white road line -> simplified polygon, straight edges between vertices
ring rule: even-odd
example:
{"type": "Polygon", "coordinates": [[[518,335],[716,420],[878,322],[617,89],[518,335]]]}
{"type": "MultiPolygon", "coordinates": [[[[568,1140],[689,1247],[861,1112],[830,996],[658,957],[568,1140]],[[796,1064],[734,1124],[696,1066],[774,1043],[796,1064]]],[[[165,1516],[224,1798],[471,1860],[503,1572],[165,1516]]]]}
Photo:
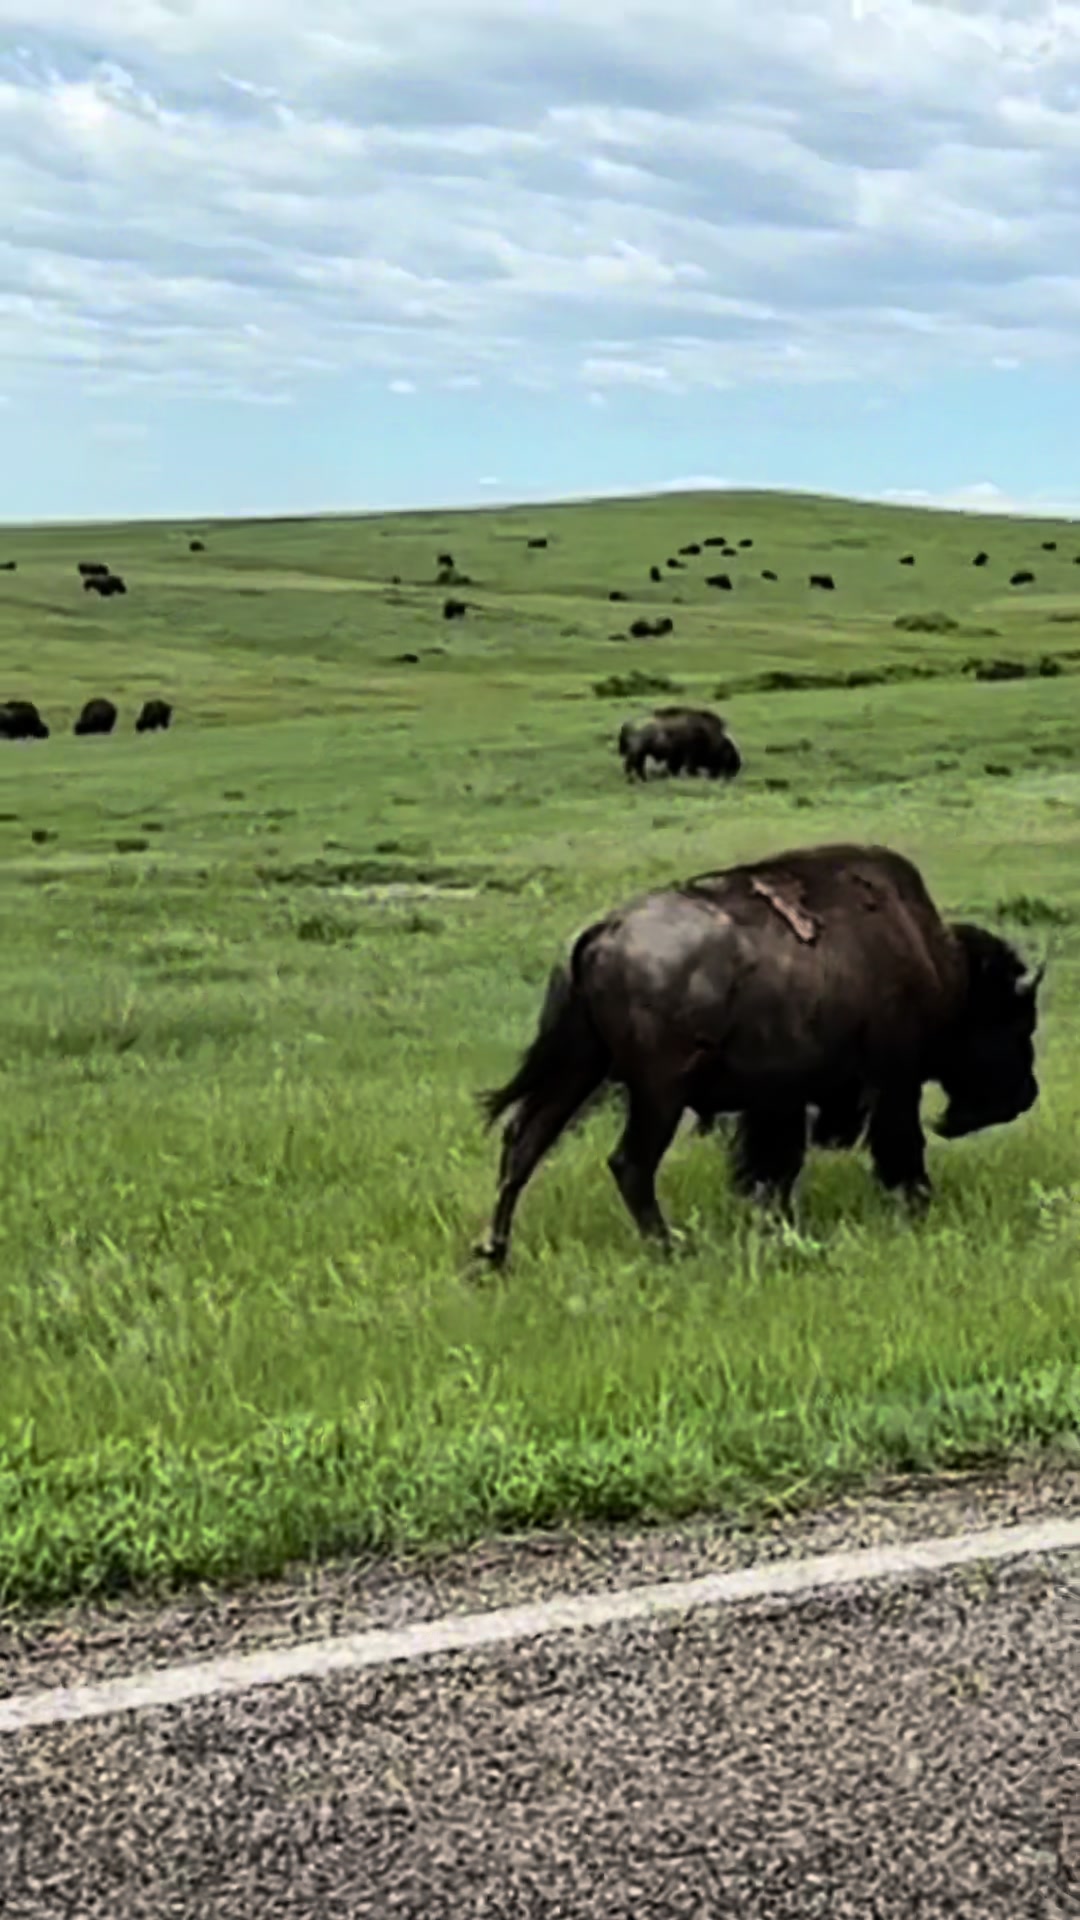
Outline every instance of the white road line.
{"type": "Polygon", "coordinates": [[[0,1697],[0,1735],[125,1712],[153,1710],[256,1688],[518,1641],[554,1633],[620,1625],[693,1609],[766,1599],[786,1599],[810,1592],[947,1571],[966,1564],[1080,1549],[1080,1516],[759,1565],[721,1573],[594,1594],[557,1596],[540,1602],[470,1614],[460,1614],[393,1629],[377,1629],[201,1662],[146,1670],[96,1683],[0,1697]]]}

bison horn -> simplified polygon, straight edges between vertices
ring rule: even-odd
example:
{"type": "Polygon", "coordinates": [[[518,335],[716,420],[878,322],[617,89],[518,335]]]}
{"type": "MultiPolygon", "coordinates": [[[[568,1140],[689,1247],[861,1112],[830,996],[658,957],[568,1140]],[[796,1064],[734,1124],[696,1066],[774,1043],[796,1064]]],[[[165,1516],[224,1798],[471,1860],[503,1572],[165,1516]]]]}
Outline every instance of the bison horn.
{"type": "Polygon", "coordinates": [[[1045,958],[1035,969],[1024,974],[1017,983],[1016,988],[1017,995],[1021,997],[1033,997],[1045,975],[1047,964],[1045,958]]]}

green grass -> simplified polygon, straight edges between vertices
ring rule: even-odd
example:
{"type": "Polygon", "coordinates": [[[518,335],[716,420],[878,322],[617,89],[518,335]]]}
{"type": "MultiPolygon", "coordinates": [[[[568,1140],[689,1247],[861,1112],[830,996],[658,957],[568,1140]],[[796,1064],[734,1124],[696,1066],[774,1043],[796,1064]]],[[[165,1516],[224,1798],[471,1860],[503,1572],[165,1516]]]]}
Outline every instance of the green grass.
{"type": "Polygon", "coordinates": [[[1029,1446],[1074,1446],[1080,1420],[1080,857],[1080,536],[1059,525],[932,515],[781,496],[710,496],[476,514],[170,527],[7,530],[0,542],[0,694],[36,698],[54,730],[48,743],[0,744],[0,1169],[0,1595],[11,1604],[271,1571],[297,1556],[464,1539],[494,1527],[797,1504],[882,1469],[986,1461],[1029,1446]],[[694,1254],[666,1266],[642,1251],[603,1164],[618,1121],[609,1109],[563,1143],[524,1196],[509,1274],[477,1287],[465,1267],[493,1199],[496,1144],[478,1125],[473,1090],[503,1078],[533,1029],[549,964],[582,922],[640,888],[775,847],[843,835],[889,840],[918,859],[944,909],[982,918],[1052,958],[1041,1028],[1041,1103],[1016,1127],[930,1151],[938,1197],[923,1227],[900,1222],[857,1155],[813,1157],[805,1173],[803,1237],[779,1238],[733,1197],[716,1141],[680,1137],[663,1165],[659,1190],[673,1219],[696,1228],[694,1254]],[[738,783],[623,782],[613,738],[652,696],[596,691],[637,674],[723,707],[745,759],[738,783]],[[713,531],[756,542],[734,562],[710,547],[656,588],[647,567],[713,531]],[[113,738],[74,740],[70,722],[89,693],[110,693],[122,710],[113,738]],[[434,559],[445,548],[472,582],[466,620],[444,623],[434,559]],[[126,574],[129,595],[103,604],[82,592],[74,562],[101,557],[126,574]],[[170,735],[135,736],[137,704],[158,692],[177,702],[170,735]],[[621,639],[634,616],[672,615],[666,639],[621,639]],[[973,662],[1019,663],[1023,678],[977,679],[973,662]],[[838,591],[812,594],[806,574],[826,568],[838,591]],[[1019,565],[1034,568],[1035,588],[1008,589],[1019,565]],[[737,581],[732,595],[703,585],[721,569],[737,581]]]}

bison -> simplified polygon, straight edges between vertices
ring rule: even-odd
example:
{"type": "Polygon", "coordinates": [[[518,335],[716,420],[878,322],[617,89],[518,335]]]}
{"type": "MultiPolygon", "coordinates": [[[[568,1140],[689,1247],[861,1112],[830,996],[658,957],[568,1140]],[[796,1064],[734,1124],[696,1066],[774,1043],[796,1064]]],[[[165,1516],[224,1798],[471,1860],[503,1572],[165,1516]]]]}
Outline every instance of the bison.
{"type": "Polygon", "coordinates": [[[721,573],[706,577],[706,585],[719,590],[732,591],[733,587],[730,576],[726,573],[721,573]]]}
{"type": "Polygon", "coordinates": [[[990,557],[986,551],[980,551],[974,558],[972,564],[977,567],[981,567],[987,565],[990,557]]]}
{"type": "Polygon", "coordinates": [[[776,582],[778,578],[777,574],[774,570],[768,569],[762,569],[762,579],[772,582],[776,582]]]}
{"type": "Polygon", "coordinates": [[[93,697],[86,702],[74,724],[73,731],[75,735],[80,736],[111,733],[117,721],[117,708],[112,701],[104,697],[93,697]]]}
{"type": "Polygon", "coordinates": [[[192,554],[205,552],[205,543],[200,539],[192,539],[189,543],[189,550],[192,554]]]}
{"type": "Polygon", "coordinates": [[[1043,551],[1050,552],[1056,551],[1058,543],[1054,540],[1049,540],[1041,543],[1043,551]]]}
{"type": "Polygon", "coordinates": [[[698,556],[701,552],[701,545],[693,542],[680,547],[679,551],[680,555],[687,556],[698,556]]]}
{"type": "Polygon", "coordinates": [[[84,590],[97,592],[101,597],[110,597],[115,594],[126,594],[126,585],[122,577],[107,571],[101,574],[95,573],[84,577],[83,582],[84,590]]]}
{"type": "Polygon", "coordinates": [[[737,1189],[789,1211],[807,1148],[807,1109],[816,1108],[825,1133],[851,1144],[866,1127],[876,1178],[921,1212],[931,1199],[919,1102],[926,1083],[941,1085],[947,1103],[936,1133],[955,1140],[1029,1112],[1038,1097],[1034,1051],[1040,968],[1032,973],[1004,939],[972,923],[943,921],[915,864],[887,846],[839,844],[800,848],[647,893],[584,929],[551,975],[536,1035],[508,1082],[478,1096],[489,1126],[507,1110],[490,1233],[476,1253],[497,1268],[506,1263],[517,1199],[538,1164],[575,1117],[609,1084],[626,1092],[626,1123],[608,1166],[642,1238],[669,1247],[671,1234],[655,1194],[655,1175],[686,1108],[708,1121],[723,1112],[737,1116],[734,1168],[737,1189]]]}
{"type": "Polygon", "coordinates": [[[661,569],[655,564],[650,567],[650,580],[655,584],[661,583],[662,579],[661,569]]]}
{"type": "Polygon", "coordinates": [[[906,554],[900,557],[899,564],[905,566],[911,567],[915,565],[915,556],[912,554],[906,554]]]}
{"type": "Polygon", "coordinates": [[[443,606],[443,617],[447,620],[464,617],[467,611],[467,603],[454,598],[447,598],[443,606]]]}
{"type": "Polygon", "coordinates": [[[77,572],[85,579],[96,576],[104,577],[110,574],[111,570],[107,564],[99,562],[81,562],[77,564],[77,572]]]}
{"type": "Polygon", "coordinates": [[[0,563],[0,571],[15,572],[17,569],[17,561],[13,559],[8,559],[0,563]]]}
{"type": "Polygon", "coordinates": [[[1035,583],[1035,574],[1029,570],[1018,570],[1011,575],[1009,584],[1012,586],[1019,586],[1035,583]]]}
{"type": "Polygon", "coordinates": [[[140,733],[153,730],[163,730],[169,727],[173,712],[172,704],[161,698],[156,697],[145,700],[135,724],[135,730],[140,733]]]}
{"type": "Polygon", "coordinates": [[[835,583],[832,575],[828,573],[812,573],[809,577],[809,584],[811,588],[816,587],[823,590],[835,590],[835,583]]]}
{"type": "Polygon", "coordinates": [[[733,779],[741,769],[741,757],[720,716],[706,709],[695,709],[683,706],[658,708],[649,719],[637,725],[625,721],[619,732],[617,744],[627,778],[645,781],[649,759],[666,768],[671,775],[706,772],[712,778],[733,779]]]}
{"type": "Polygon", "coordinates": [[[530,549],[538,550],[547,548],[548,544],[548,540],[546,536],[529,538],[527,544],[530,549]]]}
{"type": "Polygon", "coordinates": [[[21,699],[12,699],[0,705],[0,737],[13,740],[44,739],[49,737],[49,729],[34,702],[21,699]]]}

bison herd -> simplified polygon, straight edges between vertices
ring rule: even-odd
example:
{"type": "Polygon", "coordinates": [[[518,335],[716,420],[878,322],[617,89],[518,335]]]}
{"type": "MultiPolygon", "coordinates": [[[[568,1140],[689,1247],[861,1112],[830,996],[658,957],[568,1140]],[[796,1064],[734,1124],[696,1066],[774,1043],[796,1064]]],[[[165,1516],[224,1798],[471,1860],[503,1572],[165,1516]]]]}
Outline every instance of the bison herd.
{"type": "Polygon", "coordinates": [[[722,1115],[733,1121],[731,1152],[736,1188],[789,1216],[808,1145],[851,1149],[865,1139],[879,1184],[921,1212],[931,1197],[919,1103],[926,1084],[940,1085],[947,1101],[937,1134],[952,1141],[1021,1117],[1038,1099],[1034,1048],[1041,967],[1032,972],[1006,940],[972,922],[942,920],[915,865],[882,845],[841,844],[801,848],[643,894],[583,929],[551,973],[535,1036],[508,1082],[478,1096],[489,1125],[506,1113],[491,1226],[476,1255],[496,1268],[506,1263],[517,1200],[534,1171],[570,1124],[610,1085],[626,1094],[626,1124],[607,1165],[640,1236],[667,1249],[672,1237],[655,1192],[656,1173],[686,1110],[708,1132],[722,1115]]]}
{"type": "MultiPolygon", "coordinates": [[[[0,738],[11,740],[45,739],[50,737],[50,729],[34,702],[21,699],[12,699],[0,704],[0,738]]],[[[118,710],[113,700],[98,696],[85,701],[73,725],[75,736],[112,734],[118,718],[118,710]]],[[[135,731],[140,733],[168,729],[173,715],[172,705],[159,696],[145,700],[135,722],[135,731]]]]}

